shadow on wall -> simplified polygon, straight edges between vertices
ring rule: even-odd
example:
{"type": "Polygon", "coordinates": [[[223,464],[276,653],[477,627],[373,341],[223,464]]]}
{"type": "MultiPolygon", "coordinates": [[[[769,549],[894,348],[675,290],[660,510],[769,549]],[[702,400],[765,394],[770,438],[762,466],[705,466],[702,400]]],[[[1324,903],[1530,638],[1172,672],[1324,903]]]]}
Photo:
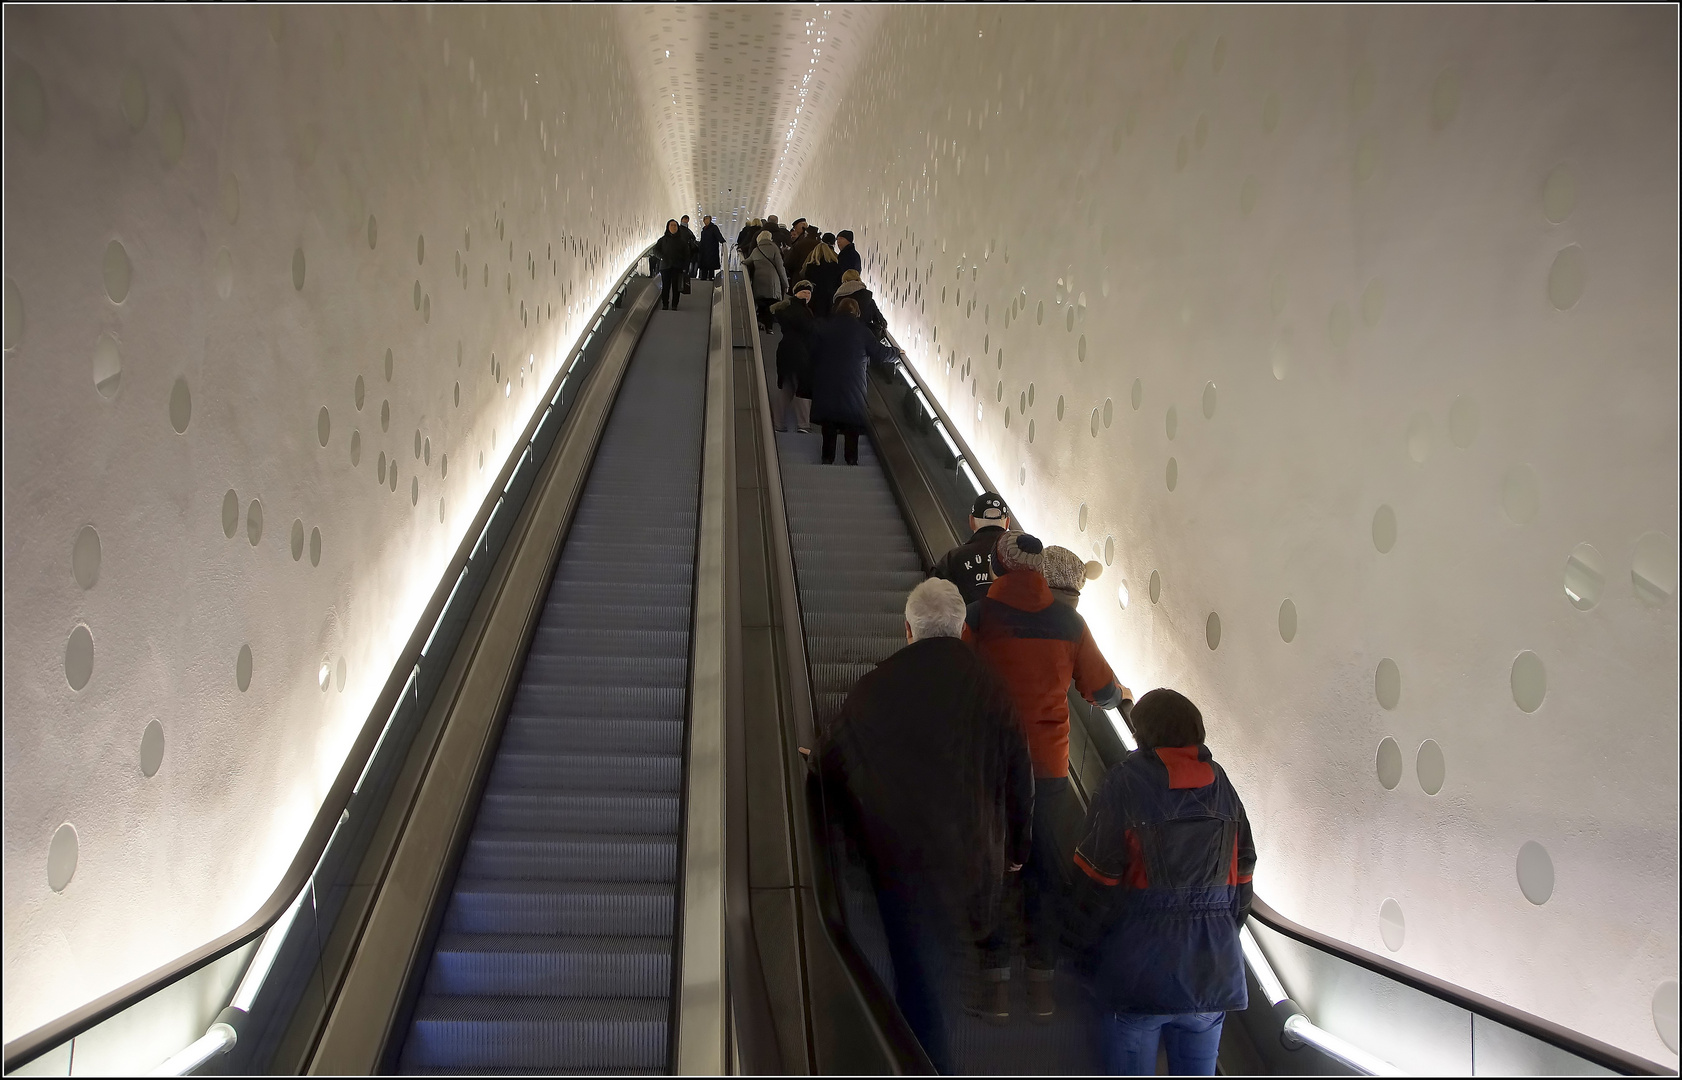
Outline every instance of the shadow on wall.
{"type": "Polygon", "coordinates": [[[1198,700],[1258,826],[1258,891],[1295,920],[1658,1061],[1676,1061],[1676,832],[1670,814],[1677,790],[1675,11],[1655,9],[1253,10],[911,8],[892,11],[859,68],[790,209],[857,230],[868,281],[916,364],[1010,500],[1052,540],[1103,562],[1115,603],[1081,608],[1124,680],[1138,688],[1171,684],[1198,700]]]}

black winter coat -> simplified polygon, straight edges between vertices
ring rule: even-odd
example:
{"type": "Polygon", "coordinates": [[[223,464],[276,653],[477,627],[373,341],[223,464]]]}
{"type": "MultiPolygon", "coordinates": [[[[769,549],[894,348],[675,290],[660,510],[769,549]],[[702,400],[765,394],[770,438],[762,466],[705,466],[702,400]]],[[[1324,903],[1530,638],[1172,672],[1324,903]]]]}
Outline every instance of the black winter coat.
{"type": "Polygon", "coordinates": [[[833,316],[820,322],[813,346],[813,396],[812,419],[821,424],[851,425],[863,429],[867,424],[866,385],[868,360],[873,358],[885,362],[894,355],[893,350],[882,342],[860,321],[850,316],[833,316]]]}
{"type": "Polygon", "coordinates": [[[950,581],[958,587],[966,604],[972,604],[984,598],[994,579],[991,563],[991,557],[999,539],[1006,531],[1000,526],[984,526],[973,534],[970,540],[948,551],[933,567],[930,575],[950,581]]]}
{"type": "Polygon", "coordinates": [[[838,263],[830,262],[808,262],[802,269],[802,276],[813,283],[812,308],[819,317],[826,317],[831,314],[833,297],[841,282],[842,269],[838,263]]]}
{"type": "Polygon", "coordinates": [[[811,399],[813,391],[813,369],[810,349],[817,326],[817,321],[808,305],[797,297],[790,297],[773,305],[771,311],[782,331],[776,354],[777,384],[779,388],[793,386],[798,397],[811,399]]]}
{"type": "Polygon", "coordinates": [[[703,230],[700,237],[699,267],[702,272],[709,274],[718,270],[720,266],[720,247],[724,241],[723,234],[715,223],[709,223],[703,230]]]}
{"type": "Polygon", "coordinates": [[[1032,827],[1033,780],[1030,760],[1007,692],[984,660],[957,638],[926,638],[902,648],[859,679],[820,745],[817,759],[827,801],[860,845],[880,886],[936,900],[956,917],[967,908],[977,930],[988,930],[1007,867],[1027,861],[1032,827]]]}
{"type": "Polygon", "coordinates": [[[887,322],[876,303],[869,289],[864,287],[862,281],[849,283],[844,281],[837,289],[830,306],[841,299],[850,296],[860,306],[861,318],[877,337],[881,337],[886,333],[887,322]]]}
{"type": "Polygon", "coordinates": [[[681,228],[675,233],[662,233],[655,245],[655,253],[658,257],[663,268],[681,268],[687,264],[691,248],[689,239],[681,228]]]}
{"type": "Polygon", "coordinates": [[[850,269],[858,272],[862,275],[862,259],[855,244],[849,244],[844,248],[838,249],[837,253],[839,262],[843,273],[850,269]]]}
{"type": "Polygon", "coordinates": [[[764,231],[762,227],[752,226],[745,226],[737,236],[736,245],[744,260],[752,252],[759,232],[764,231]]]}

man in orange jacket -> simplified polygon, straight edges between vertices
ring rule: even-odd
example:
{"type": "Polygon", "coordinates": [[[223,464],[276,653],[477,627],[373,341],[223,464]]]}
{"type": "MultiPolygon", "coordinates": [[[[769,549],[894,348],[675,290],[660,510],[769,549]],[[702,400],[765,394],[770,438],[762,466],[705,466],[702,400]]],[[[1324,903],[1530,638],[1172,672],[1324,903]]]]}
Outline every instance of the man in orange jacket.
{"type": "MultiPolygon", "coordinates": [[[[1117,707],[1132,694],[1117,681],[1081,617],[1072,606],[1056,602],[1043,573],[1043,545],[1035,536],[1010,531],[1000,538],[993,556],[996,578],[983,598],[968,606],[963,637],[993,666],[1016,705],[1035,773],[1033,843],[1020,875],[1031,1016],[1047,1021],[1055,1011],[1053,985],[1061,928],[1061,909],[1083,816],[1068,779],[1069,716],[1067,694],[1071,679],[1080,695],[1102,708],[1117,707]]],[[[981,944],[984,976],[992,987],[970,1011],[999,1023],[1009,1017],[1008,983],[1013,926],[1002,924],[981,944]]]]}

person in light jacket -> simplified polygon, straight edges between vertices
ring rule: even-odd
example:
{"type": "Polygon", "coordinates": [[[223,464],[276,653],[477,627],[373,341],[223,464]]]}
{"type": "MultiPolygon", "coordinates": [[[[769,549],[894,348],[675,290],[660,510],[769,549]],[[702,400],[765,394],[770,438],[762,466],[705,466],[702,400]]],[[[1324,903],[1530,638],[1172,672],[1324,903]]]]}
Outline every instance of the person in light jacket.
{"type": "Polygon", "coordinates": [[[767,230],[758,234],[754,249],[747,260],[753,285],[753,292],[760,330],[769,333],[772,328],[772,321],[769,311],[771,305],[782,298],[788,290],[789,281],[771,232],[767,230]]]}

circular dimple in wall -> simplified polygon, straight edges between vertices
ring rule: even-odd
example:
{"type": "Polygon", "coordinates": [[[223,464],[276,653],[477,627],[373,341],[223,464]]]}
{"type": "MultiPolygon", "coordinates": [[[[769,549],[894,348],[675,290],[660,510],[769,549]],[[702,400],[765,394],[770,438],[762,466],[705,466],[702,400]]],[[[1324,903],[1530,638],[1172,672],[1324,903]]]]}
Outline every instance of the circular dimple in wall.
{"type": "Polygon", "coordinates": [[[422,435],[419,429],[416,429],[414,436],[414,455],[417,460],[421,457],[423,445],[422,435]]]}
{"type": "Polygon", "coordinates": [[[1090,417],[1090,432],[1093,437],[1097,436],[1101,427],[1101,415],[1099,407],[1094,407],[1090,417]]]}
{"type": "Polygon", "coordinates": [[[424,256],[425,248],[424,235],[418,235],[416,251],[417,255],[417,264],[424,264],[424,256]]]}
{"type": "Polygon", "coordinates": [[[219,298],[226,300],[231,296],[234,284],[233,275],[233,266],[231,254],[227,248],[223,247],[218,250],[214,264],[215,286],[219,298]]]}
{"type": "Polygon", "coordinates": [[[178,434],[184,434],[190,424],[192,407],[190,389],[184,376],[179,376],[173,383],[168,405],[169,422],[173,430],[178,434]]]}
{"type": "Polygon", "coordinates": [[[238,528],[240,513],[240,505],[238,495],[233,489],[229,489],[224,496],[222,504],[221,517],[223,530],[226,537],[232,540],[238,528]]]}
{"type": "Polygon", "coordinates": [[[1539,708],[1545,698],[1547,690],[1546,670],[1542,660],[1533,652],[1526,650],[1516,657],[1511,668],[1510,683],[1513,699],[1520,709],[1528,713],[1533,713],[1539,708]]]}
{"type": "Polygon", "coordinates": [[[318,442],[323,447],[327,446],[330,438],[331,424],[329,410],[323,405],[318,412],[317,425],[318,442]]]}
{"type": "Polygon", "coordinates": [[[1402,947],[1405,937],[1405,920],[1399,904],[1394,898],[1386,898],[1381,905],[1379,915],[1380,932],[1383,943],[1389,951],[1396,952],[1402,947]]]}
{"type": "Polygon", "coordinates": [[[365,382],[362,376],[358,374],[354,387],[354,404],[357,411],[361,411],[364,405],[365,399],[365,382]]]}
{"type": "Polygon", "coordinates": [[[379,454],[377,465],[377,481],[383,485],[385,481],[386,469],[387,465],[385,452],[382,450],[379,454]]]}
{"type": "Polygon", "coordinates": [[[325,654],[318,665],[316,673],[316,680],[321,691],[326,694],[330,686],[332,677],[331,657],[325,654]]]}
{"type": "Polygon", "coordinates": [[[1178,468],[1177,459],[1171,457],[1168,461],[1165,472],[1165,478],[1167,490],[1171,492],[1177,488],[1178,478],[1178,468]]]}
{"type": "Polygon", "coordinates": [[[411,479],[411,500],[412,506],[418,505],[418,476],[411,479]]]}
{"type": "Polygon", "coordinates": [[[1662,1041],[1673,1054],[1678,1052],[1678,1021],[1679,985],[1676,980],[1668,980],[1661,983],[1654,994],[1652,1004],[1652,1013],[1655,1029],[1662,1041]]]}
{"type": "Polygon", "coordinates": [[[1170,405],[1167,410],[1165,417],[1165,428],[1167,437],[1170,441],[1174,440],[1177,434],[1178,421],[1177,418],[1177,410],[1175,406],[1170,405]]]}
{"type": "Polygon", "coordinates": [[[1060,422],[1064,418],[1065,408],[1065,399],[1061,394],[1057,400],[1056,413],[1057,418],[1060,422]]]}
{"type": "Polygon", "coordinates": [[[431,452],[430,451],[430,438],[423,440],[423,445],[422,458],[425,465],[430,465],[431,452]]]}
{"type": "Polygon", "coordinates": [[[1535,519],[1539,510],[1539,492],[1535,471],[1527,464],[1519,464],[1510,469],[1503,480],[1501,496],[1502,507],[1508,518],[1515,524],[1528,524],[1535,519]]]}
{"type": "Polygon", "coordinates": [[[394,366],[394,359],[392,349],[386,348],[384,356],[384,376],[386,381],[391,381],[393,376],[394,366]]]}
{"type": "Polygon", "coordinates": [[[85,590],[91,589],[97,582],[101,568],[102,556],[101,542],[98,532],[90,525],[84,525],[78,532],[73,543],[72,556],[72,567],[73,575],[79,586],[85,590]]]}
{"type": "Polygon", "coordinates": [[[1398,785],[1402,774],[1403,760],[1399,745],[1394,738],[1388,736],[1381,740],[1376,751],[1375,766],[1378,780],[1385,789],[1392,790],[1398,785]]]}
{"type": "Polygon", "coordinates": [[[114,336],[108,332],[100,334],[95,344],[92,357],[92,378],[97,391],[101,397],[109,400],[115,398],[120,386],[122,365],[119,347],[114,336]]]}
{"type": "Polygon", "coordinates": [[[1079,531],[1085,531],[1088,520],[1088,504],[1082,503],[1078,509],[1077,522],[1079,531]]]}
{"type": "Polygon", "coordinates": [[[1580,300],[1585,288],[1588,274],[1585,256],[1580,246],[1574,244],[1566,247],[1557,253],[1548,275],[1547,286],[1548,300],[1554,308],[1562,311],[1570,309],[1580,300]]]}
{"type": "Polygon", "coordinates": [[[350,451],[351,462],[354,468],[359,465],[361,454],[361,439],[359,430],[353,429],[350,441],[350,451]]]}
{"type": "Polygon", "coordinates": [[[1206,640],[1208,647],[1211,651],[1218,649],[1222,634],[1222,626],[1219,614],[1211,611],[1206,621],[1206,640]]]}
{"type": "Polygon", "coordinates": [[[143,732],[140,747],[140,766],[143,776],[149,778],[155,775],[161,766],[165,750],[165,737],[161,723],[154,718],[147,725],[143,732]]]}
{"type": "Polygon", "coordinates": [[[1130,392],[1130,399],[1131,407],[1136,411],[1141,408],[1143,391],[1142,384],[1142,379],[1136,378],[1133,383],[1130,392]]]}
{"type": "Polygon", "coordinates": [[[247,691],[251,683],[253,671],[253,656],[249,644],[242,644],[236,659],[236,684],[241,692],[247,691]]]}
{"type": "Polygon", "coordinates": [[[322,539],[319,527],[314,527],[311,532],[309,544],[310,559],[312,566],[319,566],[321,557],[322,539]]]}
{"type": "Polygon", "coordinates": [[[1415,462],[1422,464],[1428,459],[1431,450],[1432,422],[1428,413],[1418,412],[1410,420],[1406,434],[1406,440],[1409,457],[1415,462]]]}
{"type": "Polygon", "coordinates": [[[1676,554],[1674,544],[1669,537],[1653,530],[1637,538],[1632,557],[1631,581],[1637,597],[1651,606],[1663,605],[1674,596],[1676,585],[1676,554]]]}
{"type": "Polygon", "coordinates": [[[1567,558],[1564,574],[1564,593],[1573,606],[1580,610],[1591,610],[1598,601],[1604,586],[1605,578],[1604,562],[1599,552],[1591,545],[1585,542],[1576,546],[1567,558]]]}
{"type": "Polygon", "coordinates": [[[73,690],[80,692],[90,681],[94,663],[94,642],[89,628],[84,624],[78,624],[73,628],[66,642],[64,658],[64,671],[68,683],[73,690]]]}
{"type": "MultiPolygon", "coordinates": [[[[1086,337],[1084,334],[1079,337],[1077,344],[1077,356],[1078,362],[1083,362],[1086,358],[1087,347],[1086,342],[1086,337]]],[[[1072,330],[1074,310],[1071,308],[1068,313],[1068,320],[1072,330]]]]}
{"type": "Polygon", "coordinates": [[[1527,900],[1534,905],[1541,906],[1551,898],[1555,882],[1554,868],[1550,856],[1544,847],[1535,841],[1526,841],[1520,848],[1516,862],[1516,870],[1519,887],[1527,900]]]}
{"type": "Polygon", "coordinates": [[[382,400],[380,416],[381,429],[383,433],[389,430],[390,416],[390,411],[389,400],[382,400]]]}
{"type": "Polygon", "coordinates": [[[1433,740],[1425,740],[1421,745],[1416,755],[1416,776],[1422,789],[1427,795],[1434,796],[1439,793],[1445,783],[1446,769],[1446,762],[1440,745],[1433,740]]]}
{"type": "Polygon", "coordinates": [[[370,213],[367,220],[366,230],[367,242],[370,249],[375,249],[377,242],[377,237],[378,233],[376,217],[370,213]]]}
{"type": "Polygon", "coordinates": [[[1113,564],[1114,550],[1115,544],[1113,536],[1107,536],[1104,542],[1104,561],[1105,565],[1109,565],[1113,564]]]}
{"type": "Polygon", "coordinates": [[[1285,334],[1281,333],[1280,337],[1276,339],[1270,347],[1270,359],[1272,373],[1277,381],[1283,381],[1289,372],[1290,362],[1290,351],[1288,342],[1285,334]]]}
{"type": "Polygon", "coordinates": [[[1113,399],[1106,398],[1103,404],[1102,411],[1102,421],[1105,428],[1111,427],[1113,423],[1113,399]]]}
{"type": "Polygon", "coordinates": [[[456,407],[459,407],[460,401],[460,386],[458,381],[453,386],[453,402],[456,407]]]}
{"type": "Polygon", "coordinates": [[[248,505],[246,517],[246,529],[249,542],[253,547],[260,543],[263,529],[263,511],[260,501],[253,499],[248,505]]]}
{"type": "Polygon", "coordinates": [[[1451,440],[1455,446],[1462,449],[1469,448],[1476,438],[1479,428],[1479,411],[1475,400],[1463,395],[1456,398],[1451,405],[1449,415],[1449,428],[1451,440]]]}
{"type": "Polygon", "coordinates": [[[1026,392],[1026,400],[1028,405],[1031,406],[1035,403],[1036,389],[1035,384],[1031,382],[1026,392]]]}
{"type": "Polygon", "coordinates": [[[1035,441],[1036,431],[1036,422],[1031,418],[1028,431],[1028,440],[1031,444],[1035,441]]]}
{"type": "Polygon", "coordinates": [[[1372,540],[1376,550],[1382,554],[1386,554],[1392,550],[1397,538],[1397,519],[1394,511],[1388,504],[1380,505],[1374,516],[1371,529],[1372,540]]]}
{"type": "Polygon", "coordinates": [[[441,455],[440,468],[440,473],[441,477],[447,477],[448,473],[448,458],[447,454],[441,455]]]}
{"type": "Polygon", "coordinates": [[[304,284],[306,267],[304,254],[301,247],[296,248],[292,257],[291,268],[292,279],[295,289],[301,291],[304,284]]]}
{"type": "Polygon", "coordinates": [[[1377,702],[1385,710],[1393,710],[1398,706],[1401,694],[1401,676],[1398,665],[1392,658],[1383,658],[1376,667],[1374,679],[1374,691],[1377,702]]]}
{"type": "Polygon", "coordinates": [[[1215,414],[1217,405],[1217,388],[1215,383],[1211,381],[1205,384],[1202,396],[1202,411],[1205,419],[1212,419],[1215,414]]]}
{"type": "Polygon", "coordinates": [[[1036,324],[1043,324],[1044,318],[1044,305],[1043,300],[1037,303],[1036,316],[1036,324]]]}
{"type": "Polygon", "coordinates": [[[1574,207],[1576,192],[1575,176],[1566,165],[1562,163],[1550,170],[1544,179],[1541,192],[1543,213],[1548,221],[1555,224],[1562,222],[1568,217],[1574,207]]]}
{"type": "Polygon", "coordinates": [[[417,278],[413,286],[413,303],[415,310],[420,311],[422,300],[422,293],[421,284],[417,278]]]}
{"type": "Polygon", "coordinates": [[[440,497],[439,504],[439,522],[443,523],[445,516],[445,500],[440,497]]]}
{"type": "Polygon", "coordinates": [[[337,691],[341,692],[345,689],[347,674],[347,667],[345,658],[341,656],[337,659],[335,674],[335,683],[337,691]]]}
{"type": "Polygon", "coordinates": [[[120,304],[124,302],[131,288],[132,270],[130,260],[123,245],[117,240],[113,239],[108,244],[104,254],[102,270],[105,288],[108,296],[113,303],[120,304]]]}
{"type": "Polygon", "coordinates": [[[301,519],[295,519],[290,530],[289,547],[292,559],[300,562],[303,553],[305,538],[304,526],[301,519]]]}
{"type": "Polygon", "coordinates": [[[1159,603],[1161,594],[1161,579],[1158,571],[1152,570],[1149,580],[1148,593],[1153,604],[1159,603]]]}
{"type": "Polygon", "coordinates": [[[57,829],[50,843],[47,861],[47,876],[49,887],[55,892],[62,892],[73,878],[77,867],[79,855],[79,840],[77,832],[73,825],[66,821],[57,829]]]}
{"type": "Polygon", "coordinates": [[[1298,627],[1298,617],[1296,605],[1292,599],[1287,598],[1281,604],[1278,614],[1278,628],[1280,636],[1285,643],[1291,643],[1296,635],[1298,627]]]}

